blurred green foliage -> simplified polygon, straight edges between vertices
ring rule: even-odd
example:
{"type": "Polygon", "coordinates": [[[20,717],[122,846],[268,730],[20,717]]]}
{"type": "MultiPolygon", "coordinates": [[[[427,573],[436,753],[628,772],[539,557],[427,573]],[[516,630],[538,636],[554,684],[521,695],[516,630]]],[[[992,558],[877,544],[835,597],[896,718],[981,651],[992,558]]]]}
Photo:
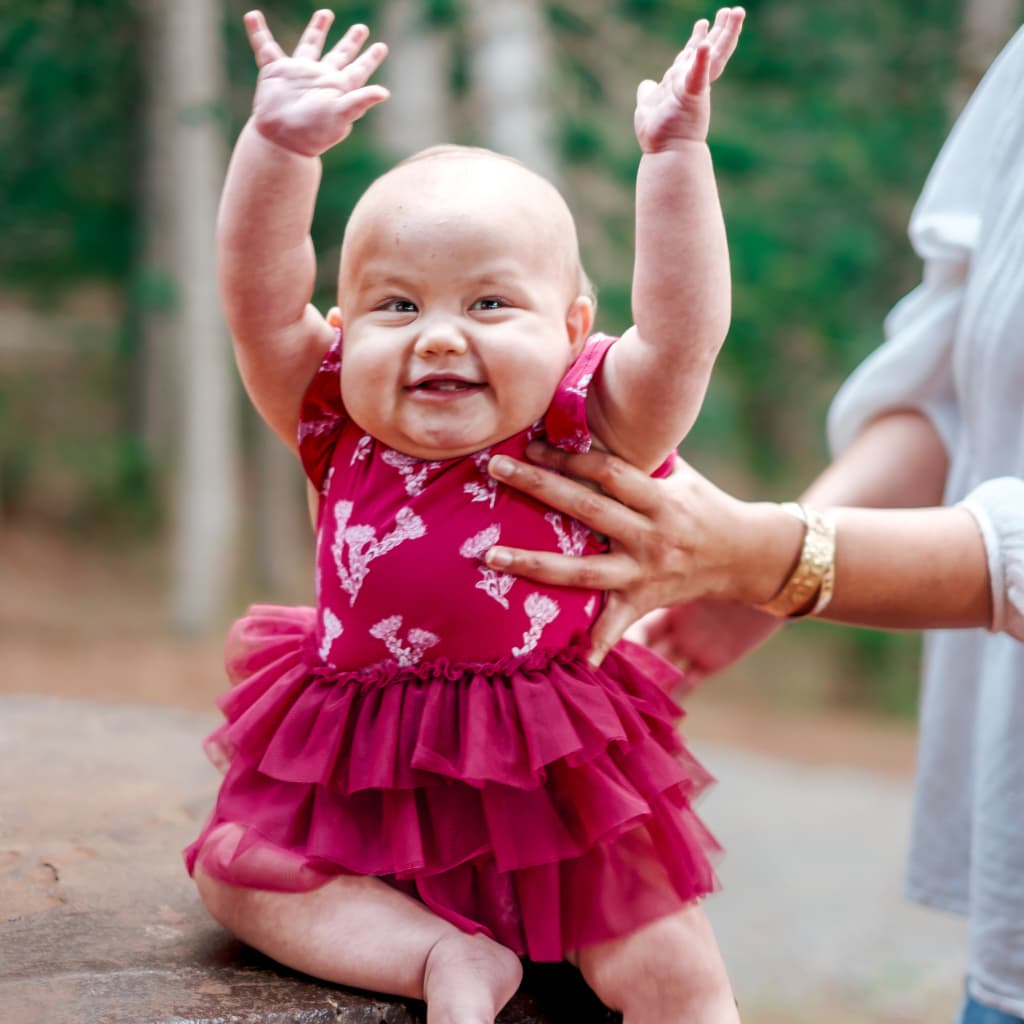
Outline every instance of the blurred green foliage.
{"type": "MultiPolygon", "coordinates": [[[[734,321],[705,407],[687,449],[749,467],[759,489],[786,495],[825,456],[822,423],[827,402],[840,380],[880,341],[882,317],[894,301],[913,285],[919,268],[904,235],[910,208],[949,125],[948,99],[953,78],[961,5],[953,0],[930,0],[910,5],[838,0],[828,5],[750,2],[745,32],[724,77],[713,87],[712,147],[730,242],[734,282],[734,321]]],[[[562,73],[568,97],[562,132],[563,155],[572,166],[601,167],[626,190],[631,189],[637,153],[629,130],[633,87],[642,77],[658,77],[694,21],[712,10],[691,0],[618,0],[616,22],[586,17],[587,4],[567,1],[551,6],[551,22],[562,49],[562,73]]],[[[630,211],[620,204],[603,225],[614,257],[595,269],[604,312],[614,330],[629,322],[628,296],[630,211]]]]}
{"type": "MultiPolygon", "coordinates": [[[[734,320],[705,408],[685,448],[686,456],[748,497],[791,497],[825,459],[823,420],[828,401],[841,379],[879,341],[883,314],[914,282],[919,268],[904,235],[911,206],[947,129],[961,4],[948,0],[920,0],[913,4],[749,0],[746,31],[726,74],[715,87],[711,139],[734,264],[734,320]]],[[[100,282],[114,293],[124,315],[106,358],[82,348],[83,366],[61,378],[64,387],[82,375],[78,401],[54,400],[54,374],[0,380],[0,500],[9,515],[33,481],[33,461],[44,457],[77,473],[83,486],[51,504],[70,522],[120,519],[117,508],[135,507],[134,523],[152,523],[159,483],[139,438],[133,387],[139,310],[174,305],[174,282],[138,272],[145,68],[138,5],[131,0],[2,0],[0,43],[0,254],[6,303],[58,307],[63,293],[100,282]],[[85,411],[90,394],[100,418],[85,411]]],[[[563,184],[579,221],[586,262],[600,292],[599,327],[615,332],[628,324],[632,241],[632,188],[638,155],[631,128],[635,83],[661,74],[697,18],[712,9],[688,0],[549,0],[563,184]]],[[[323,270],[318,300],[331,302],[338,242],[354,198],[383,167],[370,131],[358,131],[327,157],[314,231],[323,270]]],[[[833,640],[859,675],[903,678],[902,687],[881,686],[878,705],[908,706],[913,674],[905,639],[846,632],[833,640]]],[[[248,3],[223,0],[230,89],[226,131],[233,136],[247,114],[255,72],[240,20],[248,3]]],[[[423,0],[423,18],[452,32],[452,92],[468,89],[468,44],[460,0],[423,0]]],[[[281,41],[289,46],[317,4],[295,0],[266,0],[262,6],[281,41]]],[[[334,3],[338,26],[360,19],[373,26],[377,2],[334,3]]],[[[456,142],[472,139],[468,124],[456,142]]]]}
{"type": "Polygon", "coordinates": [[[100,276],[119,283],[127,279],[136,256],[134,220],[138,183],[130,168],[136,165],[139,148],[140,65],[136,59],[139,28],[132,3],[95,0],[48,0],[44,3],[21,3],[5,0],[0,18],[0,214],[0,264],[5,284],[19,286],[44,302],[53,303],[55,294],[86,277],[100,276]]]}

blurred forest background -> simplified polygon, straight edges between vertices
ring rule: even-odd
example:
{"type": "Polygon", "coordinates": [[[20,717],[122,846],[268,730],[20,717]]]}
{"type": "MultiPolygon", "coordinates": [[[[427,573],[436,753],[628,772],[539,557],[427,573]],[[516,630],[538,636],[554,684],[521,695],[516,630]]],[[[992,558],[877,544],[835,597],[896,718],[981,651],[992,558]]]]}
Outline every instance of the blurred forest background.
{"type": "MultiPolygon", "coordinates": [[[[212,237],[217,198],[231,141],[247,114],[256,72],[242,30],[241,0],[0,0],[0,640],[23,654],[21,679],[51,670],[27,654],[109,632],[122,649],[148,631],[168,638],[217,636],[247,600],[308,600],[311,544],[301,476],[291,455],[261,427],[241,393],[217,305],[212,237]]],[[[790,499],[825,460],[824,413],[840,380],[880,341],[883,315],[916,281],[920,268],[904,236],[912,204],[956,111],[1021,18],[1018,0],[752,0],[738,52],[714,92],[711,138],[734,263],[734,321],[699,422],[682,450],[687,459],[742,497],[790,499]]],[[[322,270],[319,302],[328,306],[345,216],[364,185],[398,157],[439,140],[478,142],[516,155],[559,182],[578,218],[587,268],[599,287],[599,327],[616,333],[629,323],[633,183],[638,155],[630,121],[636,82],[660,74],[707,6],[688,0],[348,0],[336,4],[336,30],[358,19],[392,47],[380,77],[394,92],[327,160],[314,231],[322,270]]],[[[808,624],[782,638],[741,670],[781,701],[807,701],[907,714],[913,709],[917,639],[808,624]]],[[[316,5],[298,0],[266,0],[263,7],[279,40],[290,47],[316,5]]],[[[10,660],[3,690],[20,686],[10,660]]]]}

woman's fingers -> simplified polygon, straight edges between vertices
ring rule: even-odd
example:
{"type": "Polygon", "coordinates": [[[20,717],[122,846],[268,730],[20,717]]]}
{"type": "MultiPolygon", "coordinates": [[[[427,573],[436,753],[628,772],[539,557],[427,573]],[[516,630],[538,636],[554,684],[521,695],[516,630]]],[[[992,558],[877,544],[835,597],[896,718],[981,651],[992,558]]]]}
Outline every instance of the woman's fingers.
{"type": "Polygon", "coordinates": [[[623,530],[634,529],[641,525],[642,517],[660,506],[658,485],[643,473],[617,457],[595,451],[584,454],[570,454],[541,444],[531,444],[526,452],[531,460],[564,476],[541,471],[530,465],[502,456],[492,458],[489,470],[492,476],[579,519],[603,534],[620,537],[623,530]],[[569,477],[593,482],[623,505],[607,501],[599,494],[569,477]]]}
{"type": "MultiPolygon", "coordinates": [[[[605,536],[621,537],[641,528],[643,520],[630,509],[583,484],[545,469],[514,460],[506,456],[496,456],[491,460],[489,471],[495,478],[549,506],[553,507],[582,522],[596,532],[605,536]]],[[[577,471],[574,466],[569,472],[577,471]]]]}
{"type": "Polygon", "coordinates": [[[627,555],[615,552],[577,557],[550,552],[536,551],[500,546],[490,548],[483,558],[489,568],[534,580],[545,584],[601,590],[612,590],[626,587],[637,578],[636,563],[627,555]]]}
{"type": "Polygon", "coordinates": [[[628,628],[639,618],[639,614],[634,607],[617,594],[612,593],[590,632],[591,642],[591,649],[588,655],[588,662],[595,667],[599,666],[607,654],[622,637],[628,628]]]}

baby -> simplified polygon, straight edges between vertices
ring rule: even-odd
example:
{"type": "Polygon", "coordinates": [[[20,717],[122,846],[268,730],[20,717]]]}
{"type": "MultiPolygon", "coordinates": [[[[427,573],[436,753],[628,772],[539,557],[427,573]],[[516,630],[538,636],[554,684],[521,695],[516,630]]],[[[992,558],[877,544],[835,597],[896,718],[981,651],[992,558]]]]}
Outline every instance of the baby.
{"type": "Polygon", "coordinates": [[[587,661],[587,631],[601,605],[596,591],[535,586],[486,566],[486,551],[498,542],[581,555],[602,549],[587,529],[492,481],[486,467],[493,454],[519,455],[535,436],[577,451],[598,443],[649,471],[662,472],[696,416],[729,319],[728,256],[706,139],[710,87],[736,46],[744,11],[730,7],[698,25],[662,81],[641,83],[634,122],[640,147],[633,305],[636,323],[618,339],[591,334],[594,305],[568,207],[551,184],[513,160],[479,149],[444,145],[416,154],[374,182],[352,211],[342,244],[337,305],[324,317],[310,305],[316,262],[309,235],[323,152],[346,137],[357,119],[389,94],[368,81],[387,53],[357,25],[324,54],[330,12],[316,13],[289,58],[254,11],[245,20],[260,72],[252,116],[237,142],[225,185],[219,227],[221,289],[246,389],[269,424],[298,452],[317,498],[317,609],[254,608],[233,629],[228,668],[236,684],[222,702],[227,721],[209,740],[209,750],[226,771],[215,810],[186,857],[210,913],[242,939],[288,966],[331,981],[427,1000],[429,1024],[490,1024],[520,983],[522,958],[574,961],[600,997],[630,1024],[736,1021],[729,983],[698,900],[716,885],[709,859],[717,847],[690,807],[708,777],[681,744],[666,691],[668,666],[641,648],[622,642],[597,669],[587,661]]]}

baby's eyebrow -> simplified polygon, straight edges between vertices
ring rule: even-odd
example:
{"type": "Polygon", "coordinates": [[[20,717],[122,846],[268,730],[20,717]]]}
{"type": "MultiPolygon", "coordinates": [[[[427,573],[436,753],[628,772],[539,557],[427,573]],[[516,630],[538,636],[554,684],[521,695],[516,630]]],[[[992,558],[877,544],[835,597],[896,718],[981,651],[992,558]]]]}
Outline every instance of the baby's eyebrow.
{"type": "Polygon", "coordinates": [[[498,290],[518,285],[528,280],[530,275],[523,273],[522,268],[510,267],[487,268],[486,270],[467,276],[467,283],[473,287],[484,289],[494,288],[498,290]]]}
{"type": "Polygon", "coordinates": [[[395,273],[389,268],[377,269],[372,263],[361,266],[352,276],[353,282],[356,287],[391,288],[404,291],[410,291],[413,287],[413,282],[395,273]]]}

